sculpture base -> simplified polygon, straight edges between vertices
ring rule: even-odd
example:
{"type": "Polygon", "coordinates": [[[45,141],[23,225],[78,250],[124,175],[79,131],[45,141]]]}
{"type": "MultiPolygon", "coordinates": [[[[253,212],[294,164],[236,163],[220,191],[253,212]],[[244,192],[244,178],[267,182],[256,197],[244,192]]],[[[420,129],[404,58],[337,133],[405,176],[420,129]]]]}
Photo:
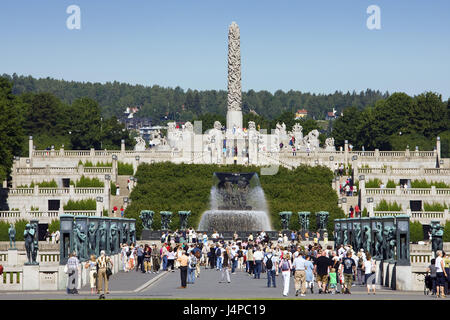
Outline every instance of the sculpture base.
{"type": "Polygon", "coordinates": [[[157,231],[151,230],[142,230],[141,236],[141,240],[157,240],[161,239],[161,238],[163,231],[161,231],[155,230],[157,231]]]}
{"type": "Polygon", "coordinates": [[[11,248],[9,249],[8,250],[8,254],[7,252],[8,258],[7,263],[9,266],[13,266],[18,265],[18,252],[17,248],[11,248]]]}
{"type": "Polygon", "coordinates": [[[228,110],[227,113],[227,119],[226,126],[227,130],[232,131],[234,126],[237,129],[243,129],[243,118],[242,111],[236,111],[228,110]]]}
{"type": "Polygon", "coordinates": [[[39,270],[39,265],[24,264],[23,273],[23,289],[24,291],[28,290],[32,291],[39,290],[40,277],[39,270]]]}

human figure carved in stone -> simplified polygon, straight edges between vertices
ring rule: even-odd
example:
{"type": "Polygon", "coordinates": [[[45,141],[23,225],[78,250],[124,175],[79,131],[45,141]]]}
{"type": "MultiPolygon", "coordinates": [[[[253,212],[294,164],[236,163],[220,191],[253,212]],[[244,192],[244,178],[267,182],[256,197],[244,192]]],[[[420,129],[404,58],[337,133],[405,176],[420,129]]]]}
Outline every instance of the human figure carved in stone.
{"type": "Polygon", "coordinates": [[[136,143],[135,147],[134,148],[135,151],[145,151],[146,145],[145,140],[143,138],[139,137],[135,137],[136,143]]]}
{"type": "Polygon", "coordinates": [[[111,237],[110,244],[110,249],[112,253],[115,253],[118,247],[118,228],[116,223],[112,223],[110,229],[111,229],[110,236],[111,237]]]}
{"type": "Polygon", "coordinates": [[[238,25],[234,22],[229,26],[228,41],[228,86],[227,107],[229,111],[241,111],[241,100],[242,102],[241,94],[241,66],[240,43],[240,31],[238,25]]]}
{"type": "Polygon", "coordinates": [[[34,243],[35,231],[34,227],[30,224],[26,224],[26,226],[24,232],[24,236],[26,252],[28,260],[28,264],[33,264],[33,261],[32,256],[34,243]]]}
{"type": "Polygon", "coordinates": [[[193,126],[191,122],[187,121],[185,124],[185,128],[184,126],[185,131],[189,132],[193,132],[193,126]]]}
{"type": "Polygon", "coordinates": [[[254,121],[249,121],[248,124],[248,129],[251,130],[256,130],[256,126],[254,121]]]}
{"type": "Polygon", "coordinates": [[[214,124],[214,129],[219,130],[221,131],[222,127],[221,123],[219,122],[221,121],[215,121],[214,124]]]}

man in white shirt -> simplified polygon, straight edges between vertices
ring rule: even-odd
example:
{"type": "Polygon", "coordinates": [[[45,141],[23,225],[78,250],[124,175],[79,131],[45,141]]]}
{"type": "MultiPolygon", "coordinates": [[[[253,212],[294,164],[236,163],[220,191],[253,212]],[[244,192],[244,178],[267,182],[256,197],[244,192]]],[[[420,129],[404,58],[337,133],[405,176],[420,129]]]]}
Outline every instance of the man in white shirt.
{"type": "Polygon", "coordinates": [[[297,297],[299,292],[301,289],[301,297],[305,296],[306,290],[306,278],[305,263],[306,261],[303,256],[303,252],[300,252],[293,262],[293,268],[295,268],[295,273],[294,277],[295,285],[296,295],[297,297]]]}
{"type": "Polygon", "coordinates": [[[254,251],[253,256],[255,263],[255,271],[254,278],[260,279],[261,267],[262,267],[263,253],[260,249],[258,245],[255,249],[255,253],[254,251]]]}

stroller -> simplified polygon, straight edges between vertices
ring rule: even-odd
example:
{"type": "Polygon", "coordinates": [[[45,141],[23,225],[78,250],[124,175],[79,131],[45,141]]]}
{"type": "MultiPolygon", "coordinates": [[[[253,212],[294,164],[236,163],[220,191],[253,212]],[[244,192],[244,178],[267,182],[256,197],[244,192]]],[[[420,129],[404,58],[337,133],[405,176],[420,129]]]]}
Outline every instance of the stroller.
{"type": "Polygon", "coordinates": [[[428,273],[425,277],[424,282],[424,295],[429,295],[432,291],[432,280],[430,275],[428,273]]]}

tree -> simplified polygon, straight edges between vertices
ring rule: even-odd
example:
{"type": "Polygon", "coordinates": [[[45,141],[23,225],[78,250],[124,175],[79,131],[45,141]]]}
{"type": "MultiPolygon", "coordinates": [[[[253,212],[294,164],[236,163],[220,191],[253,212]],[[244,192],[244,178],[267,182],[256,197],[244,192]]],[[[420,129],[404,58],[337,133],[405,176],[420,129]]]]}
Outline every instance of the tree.
{"type": "Polygon", "coordinates": [[[23,147],[23,141],[25,138],[22,127],[23,123],[23,107],[19,100],[12,94],[12,83],[4,78],[0,78],[0,154],[2,155],[0,158],[0,176],[1,180],[6,179],[10,174],[14,155],[20,155],[23,147]]]}
{"type": "Polygon", "coordinates": [[[100,110],[96,101],[89,98],[82,98],[75,100],[71,107],[73,115],[71,129],[71,139],[72,147],[76,150],[87,150],[91,148],[99,149],[101,144],[100,133],[101,128],[100,123],[100,110]]]}
{"type": "Polygon", "coordinates": [[[420,222],[416,221],[414,222],[410,222],[410,242],[416,243],[424,240],[424,236],[422,224],[420,222]]]}
{"type": "Polygon", "coordinates": [[[407,128],[409,132],[413,132],[428,138],[436,137],[441,132],[445,131],[448,125],[447,106],[442,101],[442,96],[432,92],[427,92],[414,97],[414,103],[409,111],[409,120],[407,128]]]}
{"type": "Polygon", "coordinates": [[[336,120],[333,127],[333,136],[335,140],[335,146],[344,146],[346,140],[348,140],[351,144],[355,145],[358,140],[358,136],[356,128],[359,124],[361,120],[360,113],[356,107],[349,107],[344,110],[343,115],[336,120]]]}

